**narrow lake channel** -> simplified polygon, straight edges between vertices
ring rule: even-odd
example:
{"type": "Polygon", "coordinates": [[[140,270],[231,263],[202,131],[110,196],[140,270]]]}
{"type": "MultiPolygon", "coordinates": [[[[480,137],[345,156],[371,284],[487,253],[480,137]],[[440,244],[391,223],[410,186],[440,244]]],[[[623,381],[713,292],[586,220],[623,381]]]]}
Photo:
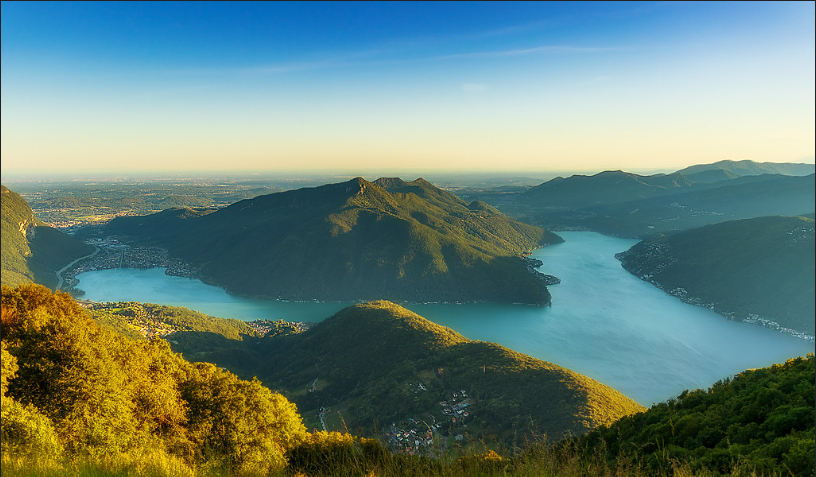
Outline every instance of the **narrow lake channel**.
{"type": "MultiPolygon", "coordinates": [[[[813,343],[747,323],[730,321],[703,307],[689,305],[626,272],[613,255],[631,247],[637,240],[622,239],[589,232],[559,232],[566,242],[536,250],[533,255],[544,262],[542,272],[560,277],[560,284],[549,287],[552,297],[552,307],[482,304],[461,305],[445,304],[414,304],[406,307],[435,322],[447,326],[471,339],[495,342],[512,349],[559,365],[596,379],[647,406],[675,396],[685,389],[706,388],[718,380],[750,368],[762,367],[814,352],[813,343]]],[[[79,287],[87,293],[83,298],[95,301],[134,301],[187,307],[215,316],[246,320],[271,319],[319,322],[349,303],[280,302],[236,297],[198,280],[164,275],[164,269],[110,269],[79,274],[79,287]]]]}

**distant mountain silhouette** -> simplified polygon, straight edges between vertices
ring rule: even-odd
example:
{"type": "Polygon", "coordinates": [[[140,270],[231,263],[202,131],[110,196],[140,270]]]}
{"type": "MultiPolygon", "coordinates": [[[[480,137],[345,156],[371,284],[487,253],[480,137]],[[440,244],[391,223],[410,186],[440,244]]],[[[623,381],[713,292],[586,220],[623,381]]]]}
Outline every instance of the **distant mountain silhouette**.
{"type": "Polygon", "coordinates": [[[695,165],[676,171],[688,177],[702,172],[711,171],[723,171],[734,176],[743,176],[769,174],[778,174],[796,176],[805,176],[816,173],[816,164],[790,163],[756,162],[749,160],[736,161],[726,160],[715,162],[716,163],[695,165]]]}
{"type": "Polygon", "coordinates": [[[671,174],[658,174],[650,176],[645,176],[619,171],[605,171],[592,176],[575,175],[567,178],[556,178],[532,188],[520,196],[518,201],[527,203],[539,201],[551,206],[578,208],[595,205],[623,202],[641,198],[645,198],[676,193],[680,190],[691,186],[691,182],[685,177],[677,173],[671,174]]]}
{"type": "Polygon", "coordinates": [[[524,217],[526,221],[556,230],[570,229],[591,230],[619,236],[644,237],[662,233],[679,231],[723,221],[771,215],[799,215],[811,212],[816,198],[816,181],[812,165],[722,161],[714,164],[693,166],[674,173],[645,176],[619,171],[607,171],[591,176],[576,175],[566,178],[556,178],[521,193],[497,196],[494,205],[512,216],[524,217]],[[801,175],[810,169],[810,175],[801,175]]]}

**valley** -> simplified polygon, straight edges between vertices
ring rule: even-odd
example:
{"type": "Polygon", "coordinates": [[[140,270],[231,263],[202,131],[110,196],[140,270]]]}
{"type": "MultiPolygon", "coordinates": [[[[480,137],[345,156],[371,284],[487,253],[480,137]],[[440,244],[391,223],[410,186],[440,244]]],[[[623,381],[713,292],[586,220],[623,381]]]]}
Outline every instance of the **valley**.
{"type": "MultiPolygon", "coordinates": [[[[260,196],[225,207],[176,208],[145,216],[123,217],[68,229],[70,236],[44,226],[38,227],[62,241],[88,247],[50,275],[77,298],[100,326],[133,340],[163,339],[188,360],[210,362],[244,379],[256,378],[297,405],[306,428],[377,438],[394,455],[435,457],[458,453],[480,442],[506,453],[542,431],[556,440],[616,422],[620,417],[751,368],[766,366],[813,352],[813,333],[769,315],[804,296],[788,285],[789,298],[759,313],[734,311],[693,296],[693,288],[660,277],[654,270],[670,270],[674,262],[693,263],[691,257],[659,254],[682,233],[639,241],[591,232],[561,231],[559,235],[506,217],[497,208],[459,188],[466,201],[423,180],[380,179],[370,182],[358,177],[351,181],[260,196]],[[419,330],[446,329],[435,339],[452,344],[428,348],[427,341],[380,330],[370,313],[408,320],[419,330]],[[242,289],[229,267],[241,264],[250,274],[239,283],[264,282],[264,288],[234,293],[223,279],[242,289]],[[584,384],[568,384],[569,394],[557,390],[562,379],[544,378],[553,369],[584,384]],[[211,250],[228,250],[227,243],[245,252],[212,255],[211,250]],[[263,269],[288,271],[282,275],[251,275],[263,269]],[[368,301],[382,294],[399,303],[368,301]],[[277,288],[286,282],[300,283],[296,289],[277,288]],[[378,284],[358,280],[370,274],[378,284]]],[[[747,271],[727,272],[716,281],[731,282],[730,276],[779,277],[761,283],[775,289],[802,269],[795,261],[812,248],[813,233],[774,236],[767,224],[755,230],[716,234],[727,249],[747,236],[764,236],[768,240],[729,260],[742,264],[790,239],[804,249],[791,249],[791,258],[767,258],[758,265],[788,263],[789,272],[747,271]]],[[[674,200],[690,196],[659,192],[653,197],[642,197],[625,182],[611,188],[604,200],[612,218],[636,215],[624,211],[638,200],[658,204],[662,194],[674,200]]],[[[694,255],[727,255],[710,249],[716,242],[685,218],[674,223],[701,237],[694,255]]],[[[483,198],[510,212],[518,192],[500,184],[483,198]]],[[[727,187],[767,187],[770,195],[785,178],[748,176],[727,187]]],[[[565,227],[558,212],[547,215],[556,229],[583,228],[610,231],[591,220],[565,227]]],[[[716,276],[722,266],[704,259],[714,269],[684,276],[716,276]]],[[[797,221],[812,229],[812,219],[790,217],[797,221]]],[[[690,216],[726,219],[726,213],[690,216]]],[[[807,316],[798,309],[790,309],[785,316],[807,316]]],[[[742,210],[764,211],[747,203],[742,210]]],[[[813,278],[795,278],[804,285],[813,278]]]]}
{"type": "Polygon", "coordinates": [[[24,2],[2,1],[2,132],[0,202],[0,475],[9,477],[816,477],[816,31],[816,2],[24,2]]]}
{"type": "MultiPolygon", "coordinates": [[[[446,326],[471,339],[493,342],[533,357],[556,363],[591,377],[620,391],[644,405],[662,401],[686,389],[697,388],[750,367],[758,367],[813,350],[813,342],[759,326],[726,319],[708,308],[688,304],[627,272],[614,255],[633,246],[635,241],[586,232],[563,232],[565,242],[535,250],[531,256],[544,262],[543,271],[561,277],[562,283],[552,286],[553,304],[549,307],[497,304],[448,304],[400,303],[405,307],[440,325],[446,326]],[[632,346],[633,336],[638,345],[632,346]]],[[[195,280],[166,275],[162,270],[112,269],[80,275],[79,288],[86,291],[84,297],[97,301],[135,301],[188,307],[210,315],[250,321],[261,319],[318,323],[352,303],[289,302],[238,297],[195,280]]],[[[206,350],[200,350],[199,359],[207,359],[206,350]]]]}

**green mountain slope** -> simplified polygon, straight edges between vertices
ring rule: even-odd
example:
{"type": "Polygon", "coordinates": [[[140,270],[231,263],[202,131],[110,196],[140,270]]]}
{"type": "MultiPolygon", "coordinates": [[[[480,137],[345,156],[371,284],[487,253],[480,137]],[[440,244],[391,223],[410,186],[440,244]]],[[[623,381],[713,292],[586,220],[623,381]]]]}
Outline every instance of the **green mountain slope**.
{"type": "Polygon", "coordinates": [[[522,194],[503,198],[497,206],[511,215],[527,217],[528,221],[557,229],[588,229],[619,236],[646,237],[660,233],[674,232],[725,221],[771,215],[799,215],[811,212],[816,198],[816,175],[798,176],[771,174],[738,176],[724,170],[707,170],[685,177],[677,173],[669,175],[639,176],[616,171],[590,176],[575,176],[565,179],[554,179],[522,194]],[[666,180],[672,177],[676,179],[667,185],[666,180]]]}
{"type": "Polygon", "coordinates": [[[627,461],[641,464],[648,475],[680,475],[672,470],[677,464],[687,463],[690,471],[684,475],[753,475],[814,476],[814,357],[811,353],[807,358],[796,358],[772,367],[746,371],[728,380],[718,382],[708,390],[684,391],[677,399],[656,405],[645,412],[623,418],[611,426],[605,426],[580,438],[574,443],[588,459],[601,455],[614,465],[627,461]]]}
{"type": "Polygon", "coordinates": [[[698,172],[693,172],[693,171],[684,173],[678,172],[685,175],[687,179],[693,183],[699,184],[702,183],[711,183],[734,179],[740,177],[739,175],[724,169],[705,169],[698,172]]]}
{"type": "Polygon", "coordinates": [[[303,333],[256,340],[232,341],[222,339],[217,347],[201,348],[198,333],[176,333],[171,339],[178,343],[175,347],[185,355],[216,363],[244,376],[258,376],[266,385],[278,390],[295,402],[309,427],[321,428],[320,408],[330,408],[322,419],[328,429],[349,429],[360,435],[385,435],[392,427],[403,428],[436,428],[436,439],[451,439],[460,434],[467,443],[470,439],[497,439],[505,445],[521,445],[524,438],[543,433],[555,437],[570,433],[580,434],[599,425],[643,409],[640,405],[612,389],[580,374],[515,352],[492,343],[473,341],[390,302],[380,301],[348,307],[303,333]],[[464,403],[467,415],[456,413],[452,407],[455,402],[464,403]]]}
{"type": "Polygon", "coordinates": [[[670,194],[692,186],[687,178],[677,173],[668,175],[660,174],[645,176],[619,171],[605,171],[592,176],[576,175],[565,178],[558,177],[532,188],[521,195],[517,200],[523,203],[534,203],[539,202],[549,207],[560,207],[581,208],[594,205],[615,203],[670,194]]]}
{"type": "Polygon", "coordinates": [[[94,248],[43,224],[35,218],[31,209],[24,199],[4,186],[0,186],[0,196],[2,203],[2,283],[12,285],[35,282],[54,288],[58,284],[55,272],[75,259],[91,253],[94,248]]]}
{"type": "Polygon", "coordinates": [[[28,269],[27,260],[31,253],[26,234],[30,227],[34,226],[35,220],[31,211],[24,199],[4,186],[0,186],[0,198],[2,202],[2,244],[2,283],[14,285],[33,281],[33,273],[28,269]]]}
{"type": "MultiPolygon", "coordinates": [[[[773,215],[800,215],[811,212],[816,198],[816,180],[814,175],[799,177],[766,174],[761,176],[747,176],[710,184],[702,184],[684,193],[582,209],[577,223],[582,223],[604,232],[617,235],[646,237],[661,233],[671,233],[725,221],[773,215]]],[[[567,220],[578,218],[573,212],[567,220]]]]}
{"type": "Polygon", "coordinates": [[[108,232],[160,244],[199,268],[203,279],[238,294],[291,299],[359,300],[384,298],[417,301],[483,301],[549,304],[550,298],[542,277],[530,272],[521,256],[535,247],[561,239],[541,229],[511,220],[483,202],[467,203],[421,179],[408,183],[398,179],[381,179],[372,183],[359,178],[348,182],[260,196],[211,213],[180,209],[144,217],[121,217],[108,224],[108,232]]]}
{"type": "Polygon", "coordinates": [[[619,256],[625,269],[688,301],[712,305],[716,311],[740,319],[755,315],[778,323],[782,326],[813,335],[816,294],[816,281],[814,269],[814,221],[808,218],[774,216],[725,222],[641,242],[619,256]]]}
{"type": "Polygon", "coordinates": [[[134,302],[120,302],[116,303],[94,303],[90,305],[89,311],[93,319],[102,327],[134,339],[163,336],[176,331],[192,331],[216,334],[231,339],[242,339],[246,337],[257,337],[257,333],[243,321],[235,319],[223,319],[210,316],[187,308],[152,304],[145,304],[134,302]]]}

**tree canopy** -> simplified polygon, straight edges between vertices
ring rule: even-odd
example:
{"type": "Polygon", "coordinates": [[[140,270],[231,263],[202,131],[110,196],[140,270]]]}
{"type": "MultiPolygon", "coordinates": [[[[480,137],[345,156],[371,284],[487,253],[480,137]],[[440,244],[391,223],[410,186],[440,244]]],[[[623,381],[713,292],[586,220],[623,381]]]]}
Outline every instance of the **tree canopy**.
{"type": "Polygon", "coordinates": [[[209,463],[238,471],[268,472],[285,466],[285,453],[305,437],[305,429],[294,405],[283,397],[262,386],[257,380],[245,381],[211,364],[187,362],[163,340],[132,341],[97,326],[66,293],[53,294],[45,287],[29,284],[14,289],[4,285],[2,289],[2,414],[3,452],[55,454],[55,450],[83,458],[100,459],[106,456],[150,453],[155,458],[181,462],[192,469],[209,463]]]}

